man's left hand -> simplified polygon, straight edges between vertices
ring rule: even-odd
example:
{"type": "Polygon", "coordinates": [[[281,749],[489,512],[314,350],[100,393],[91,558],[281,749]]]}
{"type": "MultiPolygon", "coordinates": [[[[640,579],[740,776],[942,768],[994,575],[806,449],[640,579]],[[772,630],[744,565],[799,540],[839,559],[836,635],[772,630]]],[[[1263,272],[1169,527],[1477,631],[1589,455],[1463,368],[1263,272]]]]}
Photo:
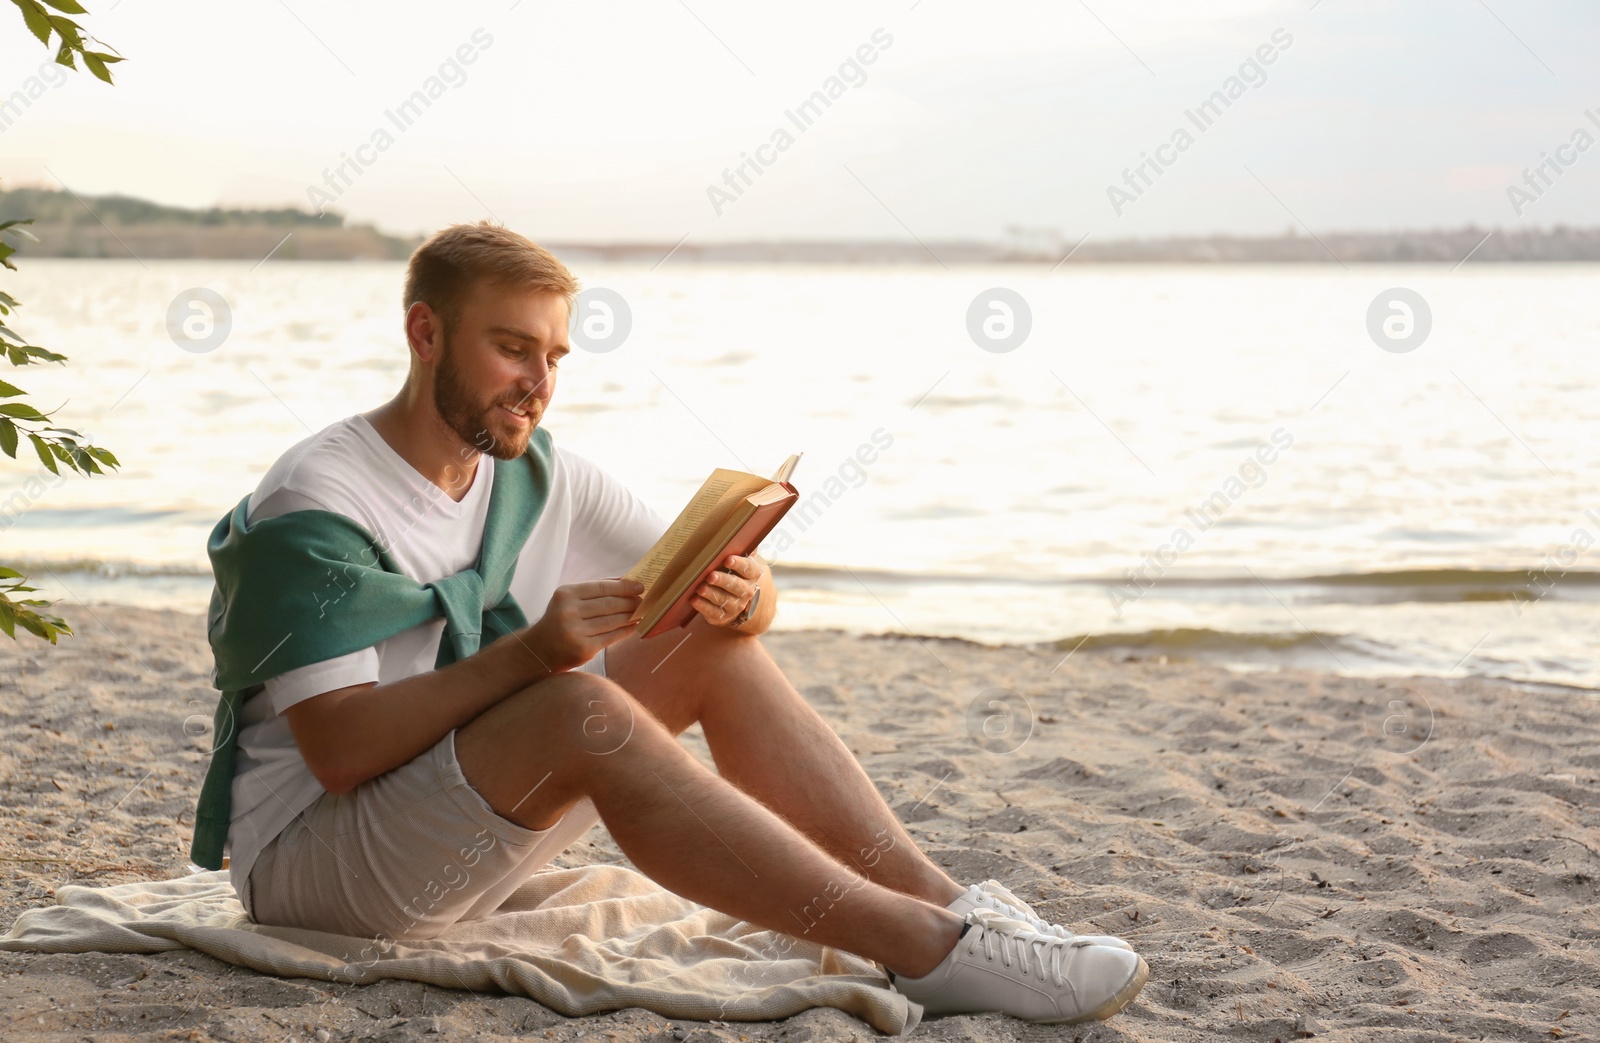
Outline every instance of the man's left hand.
{"type": "Polygon", "coordinates": [[[713,625],[726,626],[739,616],[755,597],[763,572],[763,566],[752,557],[734,555],[727,559],[722,569],[712,572],[693,597],[691,603],[698,613],[713,625]]]}

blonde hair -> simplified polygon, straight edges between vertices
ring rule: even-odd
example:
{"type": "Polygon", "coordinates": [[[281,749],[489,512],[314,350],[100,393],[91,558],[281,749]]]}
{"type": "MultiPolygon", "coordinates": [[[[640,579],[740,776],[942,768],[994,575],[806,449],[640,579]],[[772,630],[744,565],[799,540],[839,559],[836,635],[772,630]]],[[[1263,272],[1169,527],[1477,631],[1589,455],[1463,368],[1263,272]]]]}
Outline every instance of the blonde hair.
{"type": "Polygon", "coordinates": [[[520,234],[485,219],[476,223],[456,223],[434,233],[414,251],[409,261],[404,288],[404,307],[408,311],[415,302],[425,302],[440,316],[446,341],[457,324],[465,297],[476,283],[485,282],[559,293],[565,297],[570,314],[579,288],[577,280],[552,253],[520,234]]]}

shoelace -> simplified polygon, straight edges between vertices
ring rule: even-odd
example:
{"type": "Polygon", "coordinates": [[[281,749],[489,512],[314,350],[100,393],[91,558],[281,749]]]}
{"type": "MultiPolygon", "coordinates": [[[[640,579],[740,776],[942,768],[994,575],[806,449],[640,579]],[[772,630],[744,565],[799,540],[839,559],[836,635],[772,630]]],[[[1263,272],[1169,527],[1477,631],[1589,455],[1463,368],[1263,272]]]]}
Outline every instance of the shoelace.
{"type": "Polygon", "coordinates": [[[1058,988],[1068,984],[1063,972],[1062,962],[1068,950],[1090,944],[1080,939],[1067,939],[1039,932],[1028,923],[991,910],[979,908],[968,912],[969,920],[980,930],[968,932],[967,952],[974,955],[981,946],[986,960],[993,960],[997,953],[1006,967],[1011,967],[1014,961],[1021,963],[1025,974],[1032,972],[1042,981],[1047,977],[1058,988]]]}
{"type": "Polygon", "coordinates": [[[1051,923],[1038,916],[1028,905],[997,881],[990,879],[977,886],[995,905],[988,908],[1022,921],[1040,933],[1067,940],[1078,937],[1075,933],[1060,925],[1051,923]]]}

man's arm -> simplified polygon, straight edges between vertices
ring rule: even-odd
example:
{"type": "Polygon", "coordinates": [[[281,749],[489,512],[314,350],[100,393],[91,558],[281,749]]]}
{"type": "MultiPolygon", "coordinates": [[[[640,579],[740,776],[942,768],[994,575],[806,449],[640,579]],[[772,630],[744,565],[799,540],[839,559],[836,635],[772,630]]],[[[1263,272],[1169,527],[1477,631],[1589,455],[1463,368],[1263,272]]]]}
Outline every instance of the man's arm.
{"type": "Polygon", "coordinates": [[[364,782],[404,764],[431,748],[453,728],[461,727],[505,697],[553,674],[529,645],[529,631],[523,630],[502,637],[469,657],[439,669],[386,684],[371,682],[322,693],[288,707],[284,712],[301,753],[318,782],[331,793],[346,793],[364,782]]]}
{"type": "Polygon", "coordinates": [[[556,588],[543,615],[533,625],[505,635],[469,657],[439,669],[386,684],[370,682],[324,692],[283,710],[307,765],[327,791],[340,794],[404,764],[428,750],[454,728],[460,727],[503,699],[557,673],[571,671],[592,659],[600,650],[636,631],[630,620],[640,602],[644,584],[619,578],[583,582],[556,588]]]}

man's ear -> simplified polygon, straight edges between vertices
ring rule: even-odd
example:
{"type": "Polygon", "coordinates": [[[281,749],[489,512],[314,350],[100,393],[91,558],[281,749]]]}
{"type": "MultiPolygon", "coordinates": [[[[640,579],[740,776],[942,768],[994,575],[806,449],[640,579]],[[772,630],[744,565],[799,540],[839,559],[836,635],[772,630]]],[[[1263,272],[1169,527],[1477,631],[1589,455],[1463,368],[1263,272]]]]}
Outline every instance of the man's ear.
{"type": "Polygon", "coordinates": [[[443,349],[443,323],[441,318],[426,302],[418,301],[409,306],[405,319],[404,328],[410,349],[419,361],[434,363],[438,361],[443,349]]]}

